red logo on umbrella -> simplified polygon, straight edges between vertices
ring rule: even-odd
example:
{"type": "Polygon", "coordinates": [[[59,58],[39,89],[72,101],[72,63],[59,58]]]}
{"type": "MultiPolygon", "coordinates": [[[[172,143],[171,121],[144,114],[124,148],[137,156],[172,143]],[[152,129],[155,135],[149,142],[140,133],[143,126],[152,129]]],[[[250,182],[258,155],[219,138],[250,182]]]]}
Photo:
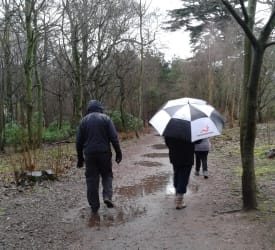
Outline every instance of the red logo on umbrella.
{"type": "Polygon", "coordinates": [[[207,133],[209,130],[209,126],[208,125],[200,131],[202,132],[200,133],[207,133]]]}

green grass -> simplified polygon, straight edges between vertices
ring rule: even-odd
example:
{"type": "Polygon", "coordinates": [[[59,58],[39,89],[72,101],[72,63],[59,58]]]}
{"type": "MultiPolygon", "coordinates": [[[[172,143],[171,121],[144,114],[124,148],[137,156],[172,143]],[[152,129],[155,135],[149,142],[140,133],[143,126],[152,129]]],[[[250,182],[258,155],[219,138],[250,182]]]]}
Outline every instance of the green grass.
{"type": "Polygon", "coordinates": [[[274,148],[275,148],[275,145],[265,145],[267,144],[263,145],[257,146],[254,148],[254,155],[255,159],[258,158],[266,158],[266,152],[271,149],[274,148]]]}

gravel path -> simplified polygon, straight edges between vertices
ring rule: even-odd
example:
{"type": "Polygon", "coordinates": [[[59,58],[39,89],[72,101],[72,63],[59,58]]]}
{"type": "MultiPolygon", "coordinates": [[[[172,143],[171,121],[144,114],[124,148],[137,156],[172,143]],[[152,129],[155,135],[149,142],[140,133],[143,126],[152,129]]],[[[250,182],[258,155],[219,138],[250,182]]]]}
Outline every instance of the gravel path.
{"type": "Polygon", "coordinates": [[[240,177],[234,174],[234,169],[240,165],[240,159],[237,139],[233,137],[217,137],[212,140],[213,148],[209,155],[209,179],[205,179],[201,176],[196,176],[192,173],[186,198],[187,208],[178,211],[174,207],[174,191],[172,185],[172,168],[168,159],[167,149],[164,147],[163,140],[153,132],[142,135],[139,139],[133,139],[122,142],[123,160],[120,165],[114,164],[114,200],[116,205],[115,209],[107,209],[103,203],[99,211],[100,221],[90,217],[90,211],[86,199],[86,189],[83,169],[76,169],[73,162],[67,173],[56,182],[44,182],[31,188],[19,189],[13,186],[1,186],[0,203],[0,249],[6,250],[17,249],[27,250],[34,249],[44,250],[53,249],[83,250],[106,249],[146,249],[225,250],[229,249],[246,250],[275,249],[275,217],[273,213],[266,215],[259,211],[246,213],[241,210],[242,204],[241,198],[240,177]]]}

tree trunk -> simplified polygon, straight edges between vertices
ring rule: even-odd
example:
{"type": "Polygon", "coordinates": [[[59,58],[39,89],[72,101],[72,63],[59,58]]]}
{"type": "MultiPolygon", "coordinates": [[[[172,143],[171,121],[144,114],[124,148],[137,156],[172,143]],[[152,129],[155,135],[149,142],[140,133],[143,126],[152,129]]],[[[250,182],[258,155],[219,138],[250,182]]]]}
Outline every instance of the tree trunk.
{"type": "Polygon", "coordinates": [[[126,97],[125,96],[125,88],[124,79],[121,78],[120,81],[120,110],[122,126],[124,130],[126,129],[125,116],[125,112],[124,110],[126,97]]]}
{"type": "MultiPolygon", "coordinates": [[[[244,209],[255,209],[257,205],[256,196],[256,180],[254,166],[254,148],[256,128],[256,121],[252,121],[252,117],[248,116],[250,112],[256,112],[256,106],[254,111],[249,110],[251,105],[253,104],[253,100],[251,100],[251,89],[254,84],[256,79],[251,78],[256,72],[253,72],[252,67],[252,53],[253,49],[250,40],[245,35],[244,42],[244,69],[241,99],[240,122],[240,143],[242,163],[243,172],[242,175],[242,182],[243,204],[244,209]]],[[[252,31],[254,25],[256,6],[257,0],[249,1],[248,8],[248,16],[247,25],[252,31]]],[[[255,60],[258,54],[255,54],[253,60],[253,67],[257,66],[255,60]]],[[[261,63],[257,65],[261,67],[261,63]]],[[[260,72],[257,79],[259,79],[260,72]]],[[[257,71],[257,73],[260,69],[260,67],[257,71]]],[[[256,101],[256,96],[254,101],[256,101]]]]}
{"type": "MultiPolygon", "coordinates": [[[[34,42],[33,62],[34,64],[35,77],[37,89],[37,121],[36,126],[37,124],[36,131],[35,142],[36,146],[40,146],[42,142],[43,124],[43,88],[42,83],[39,72],[38,68],[37,57],[37,38],[34,42]]],[[[37,21],[35,17],[34,21],[34,25],[36,30],[38,30],[37,25],[37,21]]]]}
{"type": "Polygon", "coordinates": [[[0,151],[4,151],[4,144],[5,138],[4,134],[5,128],[4,109],[4,94],[3,81],[0,81],[0,151]]]}
{"type": "Polygon", "coordinates": [[[208,41],[208,63],[207,72],[208,88],[208,102],[211,104],[213,104],[213,85],[214,87],[213,73],[212,68],[211,47],[210,38],[208,41]]]}
{"type": "Polygon", "coordinates": [[[58,112],[59,110],[58,115],[58,128],[61,129],[63,124],[63,101],[62,94],[59,93],[61,93],[61,89],[60,84],[59,82],[59,87],[58,102],[58,112]]]}
{"type": "Polygon", "coordinates": [[[3,47],[4,53],[4,68],[3,75],[4,87],[3,91],[4,91],[6,87],[7,103],[7,111],[8,117],[7,121],[12,121],[14,120],[13,111],[12,96],[13,96],[11,76],[11,66],[10,61],[11,61],[10,57],[10,53],[11,49],[9,43],[9,27],[5,27],[4,36],[4,40],[2,45],[4,48],[3,47]]]}
{"type": "Polygon", "coordinates": [[[243,123],[242,125],[242,121],[244,121],[244,117],[247,111],[246,109],[247,97],[247,89],[249,76],[251,61],[251,52],[252,50],[250,42],[246,36],[244,39],[244,69],[242,87],[241,91],[241,95],[240,116],[240,139],[241,151],[243,148],[243,144],[244,142],[243,135],[247,128],[246,127],[246,123],[243,123]]]}
{"type": "Polygon", "coordinates": [[[242,178],[243,200],[243,204],[245,209],[254,209],[257,207],[256,190],[256,180],[254,166],[254,149],[256,134],[256,127],[257,105],[258,87],[261,70],[261,66],[263,61],[264,50],[260,48],[254,48],[252,61],[248,83],[246,91],[246,103],[243,103],[244,108],[246,111],[242,116],[241,124],[242,136],[242,141],[241,148],[243,172],[242,178]]]}
{"type": "MultiPolygon", "coordinates": [[[[88,1],[86,0],[84,1],[83,2],[83,14],[81,20],[82,24],[81,25],[81,34],[82,40],[81,38],[82,44],[81,63],[81,82],[83,86],[83,87],[88,85],[88,55],[89,43],[88,38],[89,34],[88,19],[90,8],[89,10],[88,1]]],[[[83,102],[81,106],[81,108],[83,111],[83,102]]],[[[82,96],[82,103],[83,101],[84,101],[84,97],[82,96]]]]}
{"type": "Polygon", "coordinates": [[[74,84],[75,88],[73,89],[75,90],[74,97],[74,105],[75,105],[74,109],[75,111],[73,119],[73,123],[74,127],[78,123],[82,116],[82,112],[83,94],[81,76],[81,70],[79,53],[78,48],[78,37],[77,32],[78,32],[77,28],[74,24],[70,24],[72,25],[72,37],[71,41],[72,45],[72,58],[73,62],[72,62],[74,74],[74,84]]]}
{"type": "Polygon", "coordinates": [[[143,35],[143,13],[141,0],[140,0],[139,5],[140,10],[139,15],[139,21],[140,19],[139,27],[140,45],[140,63],[139,78],[138,96],[138,103],[139,107],[138,112],[138,118],[141,120],[143,120],[143,60],[144,54],[143,35]]]}
{"type": "Polygon", "coordinates": [[[13,103],[12,98],[13,94],[11,76],[11,51],[12,51],[10,43],[10,39],[11,17],[10,19],[11,12],[9,4],[3,6],[4,8],[4,23],[3,38],[1,39],[2,43],[3,53],[3,59],[4,63],[3,68],[3,90],[6,94],[6,98],[7,116],[6,120],[7,122],[12,121],[14,120],[13,109],[13,103]]]}
{"type": "Polygon", "coordinates": [[[28,135],[28,143],[32,146],[34,142],[33,137],[33,97],[32,92],[33,84],[32,80],[33,62],[34,40],[34,36],[32,26],[32,22],[31,18],[32,14],[31,0],[25,0],[25,20],[27,41],[26,42],[26,50],[24,66],[25,76],[25,103],[26,119],[28,135]]]}
{"type": "Polygon", "coordinates": [[[5,12],[4,27],[3,36],[1,40],[1,45],[3,49],[3,64],[1,68],[2,68],[0,83],[0,151],[4,151],[5,141],[5,124],[7,119],[5,119],[4,106],[4,101],[6,98],[7,112],[7,116],[10,121],[12,121],[13,117],[12,98],[12,89],[10,69],[10,47],[9,42],[10,38],[10,20],[9,16],[10,14],[9,10],[9,6],[5,6],[5,12]],[[6,93],[6,97],[5,99],[5,95],[6,93]]]}

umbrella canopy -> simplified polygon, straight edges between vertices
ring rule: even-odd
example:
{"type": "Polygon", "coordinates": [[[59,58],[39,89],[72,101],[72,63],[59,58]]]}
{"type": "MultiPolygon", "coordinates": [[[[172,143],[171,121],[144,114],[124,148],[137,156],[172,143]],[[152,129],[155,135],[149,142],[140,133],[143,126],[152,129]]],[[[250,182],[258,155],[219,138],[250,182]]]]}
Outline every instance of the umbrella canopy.
{"type": "Polygon", "coordinates": [[[182,98],[178,99],[171,100],[164,104],[156,114],[150,119],[149,123],[157,130],[160,135],[170,137],[183,139],[187,141],[193,142],[201,139],[210,137],[215,136],[220,134],[224,125],[224,119],[220,113],[213,107],[203,100],[191,98],[182,98]]]}

